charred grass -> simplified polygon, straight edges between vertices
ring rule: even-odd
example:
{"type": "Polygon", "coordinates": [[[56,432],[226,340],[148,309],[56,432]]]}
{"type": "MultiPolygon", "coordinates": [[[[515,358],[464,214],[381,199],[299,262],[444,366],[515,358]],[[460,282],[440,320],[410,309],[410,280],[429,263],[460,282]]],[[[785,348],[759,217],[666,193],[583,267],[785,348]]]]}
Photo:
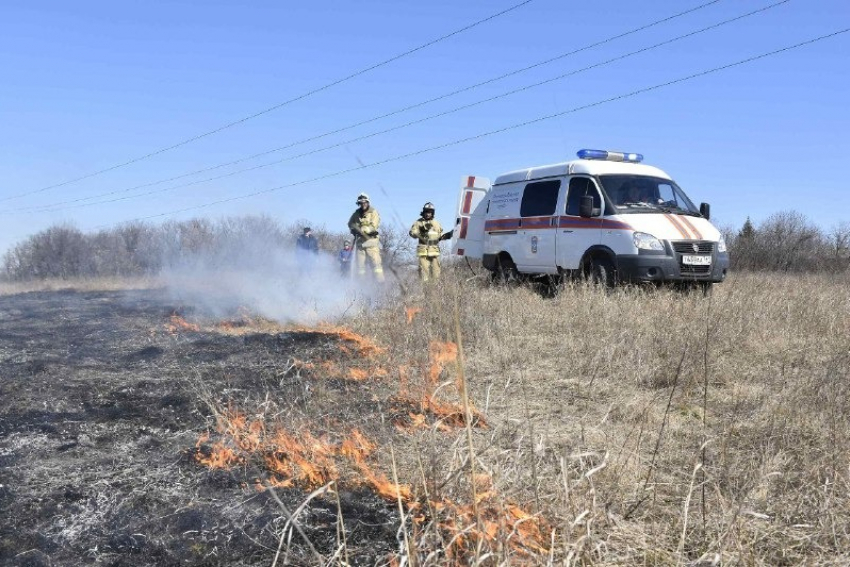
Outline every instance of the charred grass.
{"type": "Polygon", "coordinates": [[[460,270],[449,270],[438,286],[410,286],[377,309],[364,310],[332,324],[301,328],[265,320],[247,310],[216,321],[156,290],[116,291],[69,290],[11,294],[0,298],[0,516],[15,520],[0,522],[0,563],[42,565],[522,564],[759,565],[846,564],[850,559],[850,398],[850,281],[840,277],[736,275],[708,297],[662,289],[629,288],[612,292],[570,283],[552,297],[530,287],[492,287],[460,270]]]}
{"type": "MultiPolygon", "coordinates": [[[[369,386],[349,395],[350,381],[313,379],[295,363],[299,360],[345,360],[344,343],[332,333],[277,329],[273,332],[235,334],[213,330],[173,329],[174,318],[188,317],[192,307],[174,303],[158,291],[40,292],[0,297],[0,397],[3,401],[0,428],[0,564],[19,565],[268,565],[275,554],[286,519],[281,508],[295,509],[304,501],[306,487],[294,486],[270,491],[257,489],[269,477],[266,469],[250,459],[215,469],[203,465],[199,457],[214,450],[201,439],[215,434],[223,416],[245,411],[251,420],[262,418],[300,430],[307,423],[318,435],[357,421],[377,421],[377,405],[369,400],[369,386]]],[[[349,517],[347,543],[355,564],[372,564],[393,548],[397,511],[374,493],[354,484],[339,490],[339,506],[317,501],[300,515],[300,528],[318,553],[330,557],[337,546],[334,520],[338,514],[349,517]]],[[[289,564],[313,564],[311,550],[298,540],[286,557],[289,564]]]]}

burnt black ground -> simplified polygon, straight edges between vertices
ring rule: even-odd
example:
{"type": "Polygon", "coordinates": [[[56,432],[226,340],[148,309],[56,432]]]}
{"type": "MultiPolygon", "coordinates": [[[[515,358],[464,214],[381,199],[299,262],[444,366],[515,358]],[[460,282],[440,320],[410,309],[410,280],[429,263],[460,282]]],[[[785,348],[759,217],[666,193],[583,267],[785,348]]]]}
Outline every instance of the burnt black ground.
{"type": "MultiPolygon", "coordinates": [[[[291,359],[318,361],[339,351],[332,337],[310,333],[234,336],[205,332],[168,333],[164,328],[173,312],[192,314],[192,306],[177,303],[161,290],[110,292],[39,292],[0,297],[0,565],[271,565],[285,519],[269,492],[259,492],[250,484],[263,473],[247,466],[228,471],[212,471],[197,464],[192,456],[197,439],[212,425],[209,402],[256,404],[269,399],[284,420],[318,419],[345,422],[347,407],[362,421],[369,422],[370,387],[326,380],[320,384],[292,370],[291,359]]],[[[351,563],[362,565],[382,563],[397,546],[398,511],[369,491],[353,489],[340,495],[351,563]]],[[[314,500],[298,522],[321,554],[328,558],[337,547],[335,500],[314,500]]],[[[315,564],[296,533],[288,559],[289,564],[315,564]]],[[[305,500],[306,491],[290,489],[277,492],[291,511],[305,500]]]]}

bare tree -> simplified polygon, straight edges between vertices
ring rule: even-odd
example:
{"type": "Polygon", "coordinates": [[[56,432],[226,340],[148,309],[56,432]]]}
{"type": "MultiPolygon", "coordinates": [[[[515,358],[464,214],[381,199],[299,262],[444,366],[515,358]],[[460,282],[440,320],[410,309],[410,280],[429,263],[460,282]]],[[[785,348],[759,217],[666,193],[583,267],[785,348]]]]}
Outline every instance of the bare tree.
{"type": "Polygon", "coordinates": [[[828,238],[821,229],[800,213],[792,211],[784,211],[770,216],[756,228],[749,219],[730,242],[730,252],[733,269],[744,270],[793,272],[832,271],[839,269],[835,262],[838,243],[835,236],[828,238]]]}
{"type": "Polygon", "coordinates": [[[397,225],[388,225],[382,225],[380,233],[381,251],[383,260],[389,267],[397,267],[406,264],[411,264],[415,256],[415,241],[411,239],[406,228],[402,228],[397,225]]]}
{"type": "Polygon", "coordinates": [[[834,257],[834,261],[838,270],[846,270],[850,269],[850,222],[842,221],[833,227],[830,232],[830,244],[834,257]]]}

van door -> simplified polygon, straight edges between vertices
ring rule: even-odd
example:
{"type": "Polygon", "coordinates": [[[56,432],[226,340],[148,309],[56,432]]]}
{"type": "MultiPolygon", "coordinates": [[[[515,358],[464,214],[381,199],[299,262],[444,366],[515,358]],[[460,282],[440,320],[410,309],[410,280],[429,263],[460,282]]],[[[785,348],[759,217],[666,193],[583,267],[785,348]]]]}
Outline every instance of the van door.
{"type": "Polygon", "coordinates": [[[530,273],[557,273],[556,260],[557,206],[561,185],[561,179],[550,179],[526,183],[520,205],[520,231],[519,256],[514,259],[520,271],[530,273]]]}
{"type": "Polygon", "coordinates": [[[602,234],[602,217],[584,218],[579,215],[581,199],[587,195],[593,196],[593,207],[604,214],[601,194],[593,179],[589,177],[575,176],[570,178],[564,214],[558,218],[557,239],[557,265],[563,269],[570,270],[578,269],[582,258],[587,249],[601,242],[602,234]]]}
{"type": "Polygon", "coordinates": [[[461,189],[457,206],[456,222],[453,230],[451,251],[453,255],[465,256],[477,259],[482,258],[485,221],[487,202],[486,197],[491,184],[488,178],[472,176],[465,176],[461,182],[461,189]]]}

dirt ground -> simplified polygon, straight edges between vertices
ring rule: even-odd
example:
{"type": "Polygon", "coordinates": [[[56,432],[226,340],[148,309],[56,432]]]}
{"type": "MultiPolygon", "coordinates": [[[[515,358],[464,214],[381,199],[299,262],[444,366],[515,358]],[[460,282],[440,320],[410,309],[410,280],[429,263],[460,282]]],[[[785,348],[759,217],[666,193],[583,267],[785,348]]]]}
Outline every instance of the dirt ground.
{"type": "MultiPolygon", "coordinates": [[[[297,486],[271,491],[256,488],[269,474],[250,460],[228,470],[200,466],[196,455],[212,451],[201,436],[215,427],[214,408],[237,402],[248,407],[265,407],[282,423],[299,424],[307,416],[330,432],[343,429],[349,412],[365,428],[378,419],[374,386],[341,379],[315,383],[304,370],[312,361],[333,360],[350,351],[336,335],[303,331],[232,333],[174,328],[174,316],[203,317],[158,291],[56,291],[0,296],[0,565],[271,565],[287,515],[304,503],[309,490],[297,486]]],[[[338,517],[344,518],[346,550],[352,565],[381,564],[398,545],[399,508],[353,482],[335,498],[316,498],[300,513],[298,524],[319,554],[329,558],[339,546],[338,517]]],[[[296,532],[285,548],[287,564],[314,564],[314,554],[296,532]]]]}

